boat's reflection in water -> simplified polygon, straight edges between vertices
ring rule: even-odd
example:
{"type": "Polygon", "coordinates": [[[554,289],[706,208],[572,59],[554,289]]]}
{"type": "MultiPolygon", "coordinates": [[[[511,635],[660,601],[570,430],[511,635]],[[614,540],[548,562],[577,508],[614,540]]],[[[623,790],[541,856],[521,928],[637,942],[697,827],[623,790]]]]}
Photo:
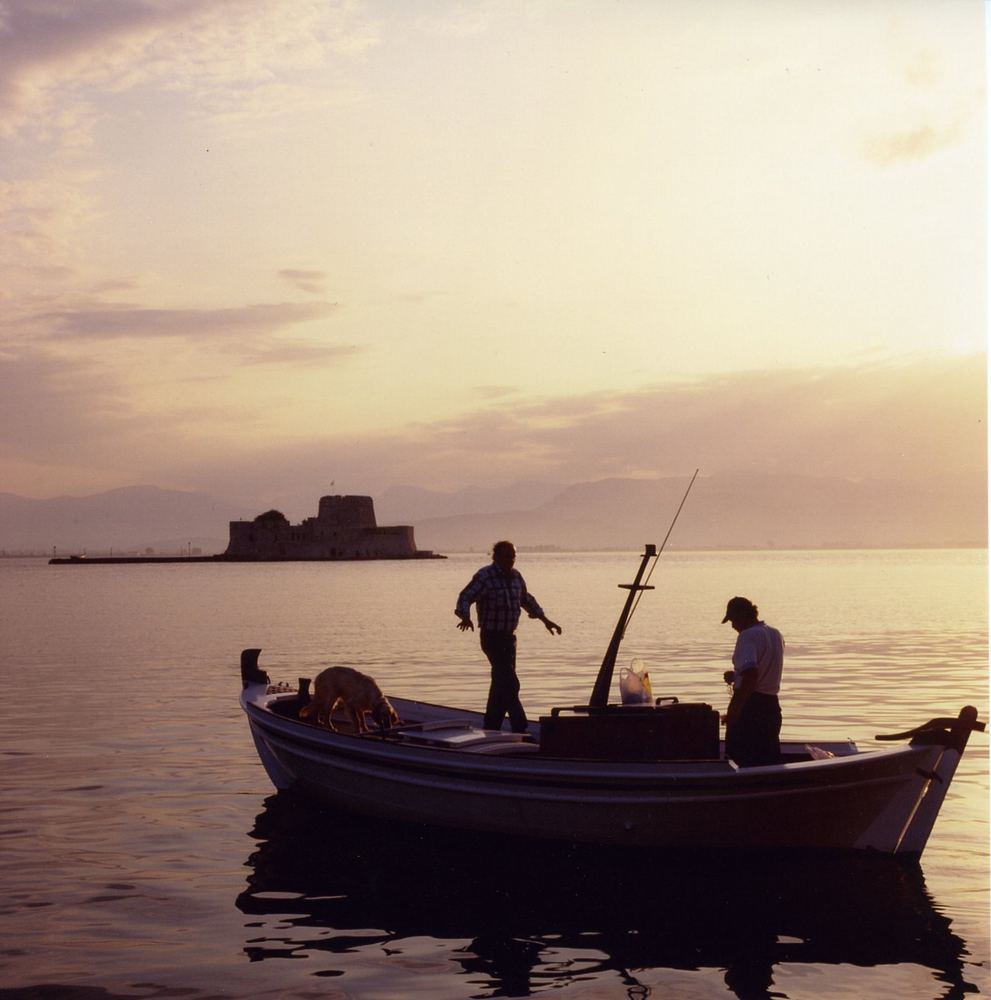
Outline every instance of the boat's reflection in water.
{"type": "Polygon", "coordinates": [[[932,904],[919,865],[865,854],[771,857],[614,850],[607,853],[557,845],[524,845],[457,833],[376,823],[322,810],[282,793],[269,799],[250,835],[260,841],[246,864],[252,870],[236,905],[245,915],[279,917],[270,937],[256,921],[244,950],[251,960],[350,952],[365,945],[379,945],[385,954],[408,938],[454,939],[451,974],[467,975],[481,994],[517,996],[603,977],[624,983],[630,996],[644,996],[647,970],[709,970],[740,998],[785,997],[772,982],[776,965],[871,967],[908,964],[928,970],[934,996],[954,997],[973,992],[963,970],[964,943],[932,904]]]}

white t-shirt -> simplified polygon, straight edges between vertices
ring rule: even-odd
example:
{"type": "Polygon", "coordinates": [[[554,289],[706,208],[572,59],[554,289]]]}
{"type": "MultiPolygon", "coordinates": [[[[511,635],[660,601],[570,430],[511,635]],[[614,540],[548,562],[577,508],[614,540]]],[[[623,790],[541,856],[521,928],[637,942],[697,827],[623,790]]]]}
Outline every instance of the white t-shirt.
{"type": "Polygon", "coordinates": [[[755,692],[769,695],[777,695],[780,687],[783,664],[784,643],[780,631],[762,622],[758,622],[738,634],[732,660],[736,677],[734,688],[740,688],[740,676],[745,670],[756,668],[758,674],[755,692]]]}

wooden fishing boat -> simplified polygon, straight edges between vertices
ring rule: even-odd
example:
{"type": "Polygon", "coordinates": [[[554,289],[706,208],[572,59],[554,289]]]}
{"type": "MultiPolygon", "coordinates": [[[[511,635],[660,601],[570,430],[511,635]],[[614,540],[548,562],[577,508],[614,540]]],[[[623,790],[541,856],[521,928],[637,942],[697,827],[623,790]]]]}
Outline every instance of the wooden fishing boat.
{"type": "Polygon", "coordinates": [[[403,724],[386,731],[358,734],[347,731],[344,713],[333,719],[337,731],[299,719],[308,683],[302,678],[299,691],[278,691],[258,664],[259,649],[245,649],[241,656],[242,690],[240,701],[263,766],[277,789],[291,789],[335,807],[383,819],[566,842],[682,848],[858,849],[917,856],[923,852],[971,732],[985,730],[973,707],[963,707],[956,717],[936,718],[910,731],[877,738],[906,744],[892,748],[860,750],[853,742],[811,739],[781,743],[781,763],[742,769],[725,756],[717,713],[708,705],[686,705],[669,698],[642,705],[609,704],[608,699],[618,649],[637,598],[650,587],[640,582],[656,548],[648,545],[619,619],[588,704],[554,709],[523,734],[483,730],[481,712],[391,697],[403,724]]]}

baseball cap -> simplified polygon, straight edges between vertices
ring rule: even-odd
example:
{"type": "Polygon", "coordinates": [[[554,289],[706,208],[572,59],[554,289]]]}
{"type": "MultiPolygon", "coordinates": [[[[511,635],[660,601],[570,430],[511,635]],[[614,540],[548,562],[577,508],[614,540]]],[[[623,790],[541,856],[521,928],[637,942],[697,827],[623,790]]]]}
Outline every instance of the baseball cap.
{"type": "Polygon", "coordinates": [[[749,599],[739,596],[735,596],[728,601],[725,617],[722,619],[722,623],[726,623],[734,617],[746,616],[754,611],[754,605],[749,599]]]}

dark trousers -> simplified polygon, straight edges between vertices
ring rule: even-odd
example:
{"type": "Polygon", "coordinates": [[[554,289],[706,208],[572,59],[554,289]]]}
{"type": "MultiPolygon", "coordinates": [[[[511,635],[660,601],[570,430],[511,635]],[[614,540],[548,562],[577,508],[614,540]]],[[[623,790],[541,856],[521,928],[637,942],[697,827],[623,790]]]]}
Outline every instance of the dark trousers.
{"type": "Polygon", "coordinates": [[[726,735],[726,755],[732,759],[741,767],[747,767],[780,763],[780,745],[779,741],[782,719],[779,702],[776,695],[752,693],[744,704],[738,721],[726,735]]]}
{"type": "Polygon", "coordinates": [[[485,729],[500,730],[504,718],[508,713],[512,730],[518,733],[527,731],[527,718],[519,698],[520,685],[516,672],[516,635],[510,632],[489,630],[482,630],[480,635],[481,647],[491,664],[491,682],[483,725],[485,729]]]}

